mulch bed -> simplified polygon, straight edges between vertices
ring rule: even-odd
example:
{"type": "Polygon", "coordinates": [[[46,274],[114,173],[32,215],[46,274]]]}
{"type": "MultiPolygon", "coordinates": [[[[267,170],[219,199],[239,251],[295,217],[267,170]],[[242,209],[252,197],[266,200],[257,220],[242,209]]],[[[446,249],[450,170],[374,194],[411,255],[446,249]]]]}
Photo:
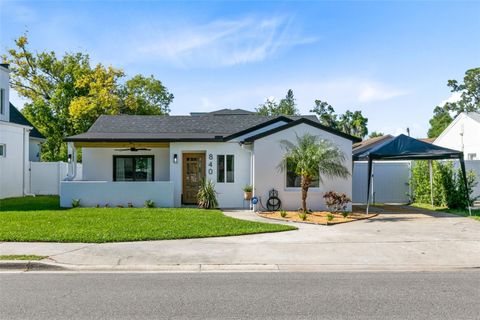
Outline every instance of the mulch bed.
{"type": "Polygon", "coordinates": [[[377,213],[367,214],[359,212],[354,212],[350,213],[346,218],[339,213],[333,213],[324,211],[318,212],[314,212],[307,214],[306,220],[302,220],[299,215],[299,211],[287,211],[285,217],[281,217],[279,210],[272,212],[266,211],[264,212],[257,212],[258,215],[265,218],[294,222],[308,223],[312,224],[329,225],[333,225],[343,223],[351,222],[359,220],[369,219],[378,215],[377,213]],[[334,218],[328,221],[327,217],[330,213],[334,218]]]}

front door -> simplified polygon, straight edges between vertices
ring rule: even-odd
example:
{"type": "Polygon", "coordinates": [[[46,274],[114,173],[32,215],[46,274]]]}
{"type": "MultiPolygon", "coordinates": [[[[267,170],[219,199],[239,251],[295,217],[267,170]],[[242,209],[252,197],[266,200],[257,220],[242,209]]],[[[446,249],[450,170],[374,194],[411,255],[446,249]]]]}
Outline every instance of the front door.
{"type": "Polygon", "coordinates": [[[197,194],[201,183],[205,177],[205,153],[183,153],[183,195],[182,202],[185,204],[197,204],[197,194]]]}

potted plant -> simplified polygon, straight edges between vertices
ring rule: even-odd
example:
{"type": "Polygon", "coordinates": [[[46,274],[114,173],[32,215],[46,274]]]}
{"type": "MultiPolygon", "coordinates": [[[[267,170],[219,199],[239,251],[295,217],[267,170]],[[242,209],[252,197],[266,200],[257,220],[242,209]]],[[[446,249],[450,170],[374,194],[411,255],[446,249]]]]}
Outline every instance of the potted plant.
{"type": "Polygon", "coordinates": [[[252,198],[253,191],[253,187],[251,185],[247,185],[243,188],[244,194],[244,199],[247,200],[251,200],[252,198]]]}

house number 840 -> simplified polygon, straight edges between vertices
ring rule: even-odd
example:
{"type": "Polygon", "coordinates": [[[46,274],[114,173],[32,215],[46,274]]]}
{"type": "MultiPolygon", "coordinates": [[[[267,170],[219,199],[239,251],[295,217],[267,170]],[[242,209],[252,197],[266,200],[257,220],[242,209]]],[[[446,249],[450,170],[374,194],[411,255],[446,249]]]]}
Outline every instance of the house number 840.
{"type": "Polygon", "coordinates": [[[208,174],[211,175],[213,174],[213,154],[209,154],[208,157],[209,160],[208,165],[209,169],[208,167],[208,174]]]}

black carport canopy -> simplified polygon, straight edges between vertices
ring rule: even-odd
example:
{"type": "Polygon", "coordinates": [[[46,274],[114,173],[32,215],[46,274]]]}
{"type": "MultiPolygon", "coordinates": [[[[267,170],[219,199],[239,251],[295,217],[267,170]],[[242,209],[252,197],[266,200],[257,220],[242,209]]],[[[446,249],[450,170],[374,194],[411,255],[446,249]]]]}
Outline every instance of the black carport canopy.
{"type": "MultiPolygon", "coordinates": [[[[353,161],[368,161],[368,175],[367,198],[367,213],[368,213],[371,183],[372,169],[372,162],[376,160],[429,160],[452,159],[459,159],[461,167],[463,178],[465,185],[465,190],[468,190],[467,185],[465,165],[463,156],[463,152],[442,147],[418,140],[402,134],[382,144],[373,147],[360,154],[353,157],[353,161]]],[[[469,194],[466,195],[467,202],[469,208],[469,194]]]]}

